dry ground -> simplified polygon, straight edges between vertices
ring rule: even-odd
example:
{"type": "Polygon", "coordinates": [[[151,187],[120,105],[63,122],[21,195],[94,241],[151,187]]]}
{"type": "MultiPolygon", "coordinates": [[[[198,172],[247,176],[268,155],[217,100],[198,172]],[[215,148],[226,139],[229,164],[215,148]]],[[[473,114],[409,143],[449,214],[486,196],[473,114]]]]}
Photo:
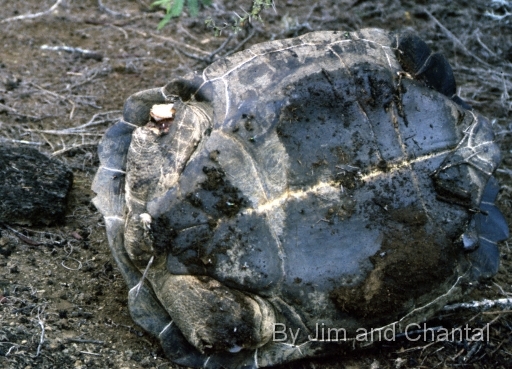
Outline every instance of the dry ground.
{"type": "MultiPolygon", "coordinates": [[[[310,2],[303,0],[276,0],[276,8],[263,13],[265,24],[258,23],[228,40],[228,29],[218,39],[204,25],[204,19],[210,15],[219,24],[248,8],[250,0],[230,1],[214,0],[214,6],[202,10],[198,18],[183,17],[157,32],[156,26],[163,13],[147,11],[150,0],[64,0],[52,11],[32,19],[13,17],[47,11],[56,0],[37,0],[16,1],[0,0],[0,143],[17,142],[21,145],[31,145],[66,162],[73,170],[75,179],[65,224],[49,228],[14,228],[34,241],[28,243],[7,229],[0,230],[0,368],[178,368],[166,360],[156,342],[133,323],[128,315],[124,283],[109,253],[101,217],[91,204],[91,182],[97,167],[96,145],[103,132],[118,117],[125,98],[139,90],[163,85],[173,76],[201,69],[210,61],[230,51],[266,40],[293,36],[313,30],[352,30],[368,26],[394,29],[415,28],[434,50],[444,52],[453,65],[461,97],[494,121],[504,158],[498,173],[502,186],[500,206],[512,224],[512,2],[484,0],[471,1],[325,0],[310,2]],[[67,52],[61,47],[83,48],[95,53],[67,52]]],[[[512,311],[495,308],[485,313],[470,311],[439,315],[430,325],[481,327],[490,322],[490,343],[401,341],[377,345],[364,352],[330,360],[299,363],[302,368],[512,368],[512,311]]],[[[478,287],[469,300],[512,298],[512,243],[502,245],[502,264],[499,274],[492,280],[478,287]]]]}

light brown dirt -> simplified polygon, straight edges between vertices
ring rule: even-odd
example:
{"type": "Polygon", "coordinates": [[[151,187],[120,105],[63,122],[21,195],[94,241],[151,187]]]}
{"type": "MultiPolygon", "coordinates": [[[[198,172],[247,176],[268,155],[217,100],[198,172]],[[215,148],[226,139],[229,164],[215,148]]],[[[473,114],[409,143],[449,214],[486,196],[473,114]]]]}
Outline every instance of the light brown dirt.
{"type": "MultiPolygon", "coordinates": [[[[198,18],[182,17],[160,31],[155,28],[163,13],[147,11],[148,0],[62,1],[54,12],[31,19],[8,20],[15,16],[46,11],[56,0],[32,1],[0,1],[0,143],[18,141],[20,145],[33,145],[67,163],[73,170],[75,178],[65,221],[61,226],[38,228],[13,227],[40,245],[30,244],[7,229],[1,229],[0,248],[0,368],[179,368],[166,359],[156,341],[134,324],[128,314],[124,282],[109,253],[102,220],[90,201],[94,195],[90,188],[97,165],[96,145],[103,132],[119,115],[125,98],[140,90],[163,85],[173,76],[204,68],[209,61],[234,49],[249,35],[254,34],[241,48],[263,41],[297,35],[313,30],[351,30],[371,26],[396,30],[410,28],[417,30],[435,51],[443,52],[451,62],[459,85],[459,95],[493,121],[504,159],[497,175],[502,185],[499,204],[512,225],[512,17],[498,1],[430,1],[366,0],[334,1],[276,0],[276,9],[263,12],[264,24],[254,23],[253,28],[235,35],[213,58],[212,52],[222,45],[230,33],[228,28],[218,39],[204,25],[204,19],[210,15],[219,25],[251,6],[249,1],[215,1],[213,6],[202,10],[198,18]],[[94,54],[72,53],[42,49],[43,45],[90,49],[94,54]],[[491,17],[489,13],[505,16],[501,20],[491,17]],[[87,127],[71,129],[88,123],[87,127]]],[[[490,341],[482,344],[460,341],[431,342],[399,340],[376,345],[365,351],[338,358],[297,363],[294,368],[508,368],[512,362],[512,312],[495,309],[489,313],[463,312],[439,315],[429,325],[481,327],[490,322],[490,341]]],[[[502,263],[499,274],[492,280],[478,287],[468,300],[494,299],[512,297],[512,255],[510,242],[502,246],[502,263]]]]}

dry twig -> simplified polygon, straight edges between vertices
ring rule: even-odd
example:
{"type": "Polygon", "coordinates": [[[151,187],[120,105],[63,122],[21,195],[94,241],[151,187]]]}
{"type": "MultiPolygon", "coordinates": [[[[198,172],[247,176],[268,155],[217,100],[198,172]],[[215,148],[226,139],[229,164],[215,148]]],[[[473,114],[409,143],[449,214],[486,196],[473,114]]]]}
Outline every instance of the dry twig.
{"type": "Polygon", "coordinates": [[[101,53],[90,50],[84,49],[78,47],[62,46],[51,46],[44,44],[39,48],[43,50],[56,51],[63,51],[74,54],[78,55],[85,59],[93,59],[99,61],[103,60],[103,56],[101,53]]]}
{"type": "Polygon", "coordinates": [[[240,42],[231,50],[224,55],[222,56],[228,56],[236,52],[256,34],[256,30],[254,29],[252,29],[249,35],[240,42]]]}
{"type": "Polygon", "coordinates": [[[68,338],[67,340],[68,342],[81,343],[89,343],[98,345],[102,345],[106,342],[104,341],[88,339],[72,338],[68,338]]]}
{"type": "Polygon", "coordinates": [[[87,135],[90,133],[89,130],[90,127],[112,122],[114,120],[118,118],[110,118],[109,115],[112,114],[118,114],[122,112],[119,109],[110,111],[99,113],[94,114],[92,118],[86,123],[79,126],[58,130],[45,130],[29,129],[26,131],[32,132],[43,133],[57,135],[77,135],[75,134],[83,135],[87,135]],[[101,118],[105,116],[107,118],[101,118]]]}
{"type": "Polygon", "coordinates": [[[10,139],[2,137],[0,137],[0,143],[2,142],[20,144],[33,145],[40,146],[45,144],[41,142],[37,142],[22,140],[10,139]]]}
{"type": "Polygon", "coordinates": [[[480,301],[476,301],[460,303],[449,305],[444,306],[443,311],[452,311],[461,309],[478,310],[478,311],[487,310],[491,308],[497,308],[508,309],[512,308],[512,298],[501,298],[503,299],[491,300],[485,299],[480,301]]]}
{"type": "Polygon", "coordinates": [[[0,103],[0,109],[4,109],[8,111],[8,113],[31,121],[39,121],[49,117],[51,116],[36,116],[19,113],[18,111],[11,107],[0,103]]]}
{"type": "Polygon", "coordinates": [[[464,44],[450,31],[431,13],[425,8],[423,8],[423,11],[436,23],[446,36],[454,42],[465,54],[466,55],[471,57],[488,67],[492,67],[489,64],[468,50],[464,44]]]}
{"type": "Polygon", "coordinates": [[[57,0],[57,1],[52,7],[45,11],[37,13],[20,15],[15,17],[7,18],[0,21],[0,23],[2,23],[20,20],[31,19],[39,17],[50,13],[56,9],[60,4],[63,0],[57,0]]]}
{"type": "Polygon", "coordinates": [[[36,353],[36,357],[38,357],[40,355],[42,344],[43,346],[44,340],[45,330],[44,323],[41,319],[40,314],[41,312],[39,308],[38,307],[37,320],[38,318],[38,323],[41,328],[41,333],[39,342],[36,353]]]}
{"type": "MultiPolygon", "coordinates": [[[[209,55],[209,52],[206,51],[193,46],[194,45],[189,45],[175,40],[172,38],[168,36],[163,36],[156,34],[152,33],[148,34],[152,37],[160,39],[168,42],[174,45],[175,46],[188,48],[189,49],[205,55],[209,55]]],[[[146,38],[147,34],[135,29],[128,29],[146,38]]]]}
{"type": "Polygon", "coordinates": [[[211,64],[214,61],[219,59],[230,55],[236,52],[253,37],[257,32],[253,29],[248,36],[238,43],[235,47],[219,57],[217,56],[221,51],[225,49],[228,44],[234,36],[234,34],[232,34],[228,37],[226,39],[216,50],[212,51],[209,55],[205,57],[201,57],[194,54],[189,53],[177,47],[175,48],[184,55],[190,58],[201,61],[207,64],[211,64]]]}
{"type": "Polygon", "coordinates": [[[127,13],[123,13],[112,10],[104,5],[101,0],[98,0],[98,6],[100,10],[101,11],[106,13],[112,16],[117,17],[130,17],[131,15],[127,13]]]}
{"type": "Polygon", "coordinates": [[[11,232],[22,241],[29,245],[34,246],[38,246],[43,244],[30,238],[26,236],[20,232],[4,223],[0,223],[0,227],[4,227],[6,229],[11,232]]]}

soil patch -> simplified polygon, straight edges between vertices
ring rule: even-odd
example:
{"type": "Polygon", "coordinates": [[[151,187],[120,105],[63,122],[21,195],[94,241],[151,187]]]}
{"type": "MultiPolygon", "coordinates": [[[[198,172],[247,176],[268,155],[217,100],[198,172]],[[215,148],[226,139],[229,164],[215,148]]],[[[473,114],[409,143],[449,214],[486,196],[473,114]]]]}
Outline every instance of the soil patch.
{"type": "MultiPolygon", "coordinates": [[[[136,91],[165,85],[172,78],[193,71],[201,71],[211,60],[263,41],[300,35],[313,30],[336,30],[351,31],[364,27],[378,27],[394,30],[412,29],[418,32],[434,52],[443,52],[452,65],[457,82],[459,95],[479,112],[493,120],[503,157],[497,176],[502,186],[498,204],[512,225],[512,22],[510,2],[483,0],[430,1],[366,0],[275,1],[275,8],[262,13],[265,24],[257,23],[230,38],[229,26],[218,39],[204,24],[204,19],[211,16],[218,25],[236,18],[236,14],[250,6],[250,1],[214,0],[213,6],[202,9],[197,19],[185,14],[160,31],[155,29],[163,13],[148,10],[149,0],[65,0],[45,15],[22,19],[13,17],[42,12],[51,8],[55,0],[4,2],[0,10],[0,145],[10,144],[33,147],[64,162],[72,169],[74,178],[64,223],[56,226],[25,227],[10,225],[18,234],[4,227],[0,231],[0,368],[180,368],[166,359],[158,343],[133,323],[127,310],[127,292],[123,279],[110,254],[102,218],[91,203],[91,183],[98,166],[96,147],[105,130],[119,118],[125,99],[136,91]]],[[[511,310],[494,308],[490,312],[462,311],[440,314],[427,324],[433,327],[490,326],[490,336],[487,342],[420,340],[413,342],[404,339],[375,345],[362,353],[358,352],[338,358],[294,363],[293,368],[414,368],[419,367],[508,368],[512,359],[511,310]]],[[[502,261],[498,276],[477,286],[467,301],[512,297],[512,253],[508,242],[501,245],[502,261]]],[[[430,271],[439,258],[422,239],[420,230],[415,236],[416,248],[404,248],[405,239],[390,232],[389,253],[398,248],[405,253],[420,252],[430,271]]],[[[402,280],[387,298],[384,291],[375,290],[381,302],[393,304],[394,298],[401,298],[399,287],[408,288],[402,280]]],[[[353,303],[353,308],[364,305],[362,292],[355,292],[353,303]]],[[[379,273],[394,275],[393,263],[380,266],[379,273]]],[[[408,283],[423,283],[412,275],[407,275],[408,283]]],[[[373,303],[363,314],[369,314],[379,306],[373,303]]],[[[431,272],[432,280],[425,283],[435,283],[437,277],[431,272]]]]}

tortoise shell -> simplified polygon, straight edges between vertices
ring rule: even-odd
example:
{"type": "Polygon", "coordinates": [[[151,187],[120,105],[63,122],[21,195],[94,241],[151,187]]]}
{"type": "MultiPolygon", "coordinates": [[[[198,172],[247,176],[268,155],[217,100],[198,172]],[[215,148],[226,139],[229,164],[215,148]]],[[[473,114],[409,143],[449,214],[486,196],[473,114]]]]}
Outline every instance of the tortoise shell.
{"type": "Polygon", "coordinates": [[[500,263],[497,242],[508,237],[508,227],[494,203],[499,186],[492,175],[501,159],[490,123],[457,96],[451,66],[441,54],[434,54],[424,42],[412,34],[394,34],[378,29],[364,29],[357,32],[313,32],[300,37],[260,44],[213,63],[202,72],[173,80],[164,87],[140,92],[127,99],[122,119],[107,131],[99,146],[100,167],[93,183],[95,205],[104,216],[111,251],[130,289],[129,306],[133,320],[159,339],[166,354],[174,362],[193,367],[265,367],[297,359],[340,352],[340,347],[357,347],[377,338],[360,332],[406,331],[409,325],[429,318],[445,304],[461,297],[468,283],[494,275],[500,263]],[[319,328],[334,335],[318,337],[319,328]]]}

